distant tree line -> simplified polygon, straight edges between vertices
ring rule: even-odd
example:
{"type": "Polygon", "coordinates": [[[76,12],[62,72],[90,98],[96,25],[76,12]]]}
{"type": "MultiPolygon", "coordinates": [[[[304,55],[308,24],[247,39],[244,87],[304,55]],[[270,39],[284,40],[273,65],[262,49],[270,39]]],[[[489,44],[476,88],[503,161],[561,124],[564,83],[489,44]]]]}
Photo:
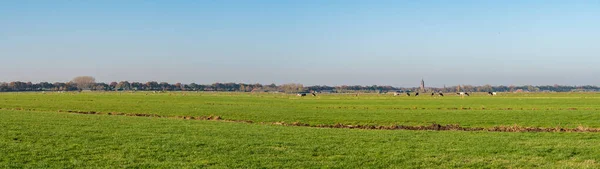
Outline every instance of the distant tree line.
{"type": "MultiPolygon", "coordinates": [[[[329,86],[322,85],[310,86],[305,86],[293,83],[280,85],[272,84],[265,85],[261,84],[229,83],[198,84],[194,83],[186,84],[178,83],[172,84],[165,82],[160,82],[152,81],[143,83],[139,82],[131,82],[125,81],[105,83],[97,83],[93,77],[85,76],[75,78],[69,82],[57,82],[53,83],[45,82],[36,83],[15,81],[16,82],[0,82],[0,92],[37,91],[80,91],[84,90],[99,91],[213,91],[236,92],[283,92],[287,93],[308,92],[347,93],[368,93],[405,92],[415,92],[420,91],[420,87],[403,88],[405,87],[380,86],[376,85],[368,86],[355,85],[329,86]]],[[[600,87],[588,85],[586,86],[571,86],[559,85],[533,86],[529,85],[521,86],[496,86],[486,85],[480,86],[464,85],[441,88],[426,88],[424,92],[523,92],[566,92],[589,91],[600,91],[600,87]]]]}
{"type": "MultiPolygon", "coordinates": [[[[403,92],[415,92],[421,90],[417,87],[407,88],[387,86],[362,86],[358,85],[350,86],[309,86],[305,87],[300,84],[285,84],[279,85],[271,84],[267,85],[259,84],[231,83],[198,84],[194,83],[186,84],[179,83],[171,84],[164,82],[157,82],[153,81],[144,83],[138,82],[130,82],[126,81],[106,83],[95,83],[88,87],[83,87],[73,82],[58,82],[52,83],[44,82],[36,83],[15,81],[17,82],[0,82],[0,92],[35,91],[77,91],[81,90],[102,91],[215,91],[238,92],[284,92],[288,93],[303,92],[317,92],[340,93],[354,93],[358,92],[365,93],[375,93],[394,92],[398,91],[403,92]]],[[[426,88],[427,92],[456,92],[460,91],[471,92],[486,92],[490,91],[499,92],[565,92],[588,91],[600,91],[600,87],[596,86],[565,86],[561,85],[547,86],[479,86],[463,85],[459,89],[455,86],[444,88],[426,88]]]]}

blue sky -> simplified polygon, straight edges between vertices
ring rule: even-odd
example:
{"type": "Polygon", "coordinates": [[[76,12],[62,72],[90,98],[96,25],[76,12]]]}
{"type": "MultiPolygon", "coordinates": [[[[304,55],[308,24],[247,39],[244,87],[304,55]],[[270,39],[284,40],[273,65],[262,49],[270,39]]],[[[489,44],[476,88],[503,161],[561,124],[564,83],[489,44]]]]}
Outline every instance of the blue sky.
{"type": "Polygon", "coordinates": [[[157,81],[191,83],[235,82],[254,83],[302,83],[308,85],[371,85],[418,86],[421,79],[434,86],[465,84],[519,85],[530,84],[600,85],[600,67],[600,1],[417,1],[313,1],[309,0],[297,1],[115,1],[0,1],[0,81],[68,81],[77,75],[91,75],[104,82],[128,80],[133,81],[157,81]]]}

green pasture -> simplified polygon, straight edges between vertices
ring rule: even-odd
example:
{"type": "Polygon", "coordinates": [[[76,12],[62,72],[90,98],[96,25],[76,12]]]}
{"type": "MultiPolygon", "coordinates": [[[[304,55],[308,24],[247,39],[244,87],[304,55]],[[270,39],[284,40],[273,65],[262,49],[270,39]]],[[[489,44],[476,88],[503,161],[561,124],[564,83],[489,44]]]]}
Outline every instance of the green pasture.
{"type": "Polygon", "coordinates": [[[266,125],[212,121],[198,121],[163,118],[75,114],[51,112],[12,111],[0,110],[0,168],[598,168],[600,157],[600,136],[596,133],[514,133],[447,131],[358,130],[266,125]]]}
{"type": "Polygon", "coordinates": [[[468,127],[485,127],[505,125],[515,125],[537,127],[575,127],[579,126],[590,127],[600,127],[600,93],[501,93],[497,96],[489,96],[484,93],[478,93],[463,98],[449,93],[444,97],[432,97],[428,95],[423,95],[418,97],[396,96],[389,94],[321,94],[316,97],[311,96],[301,97],[289,94],[239,93],[219,93],[173,92],[156,94],[149,92],[59,93],[0,93],[0,108],[9,109],[32,109],[42,111],[86,111],[155,114],[169,116],[203,116],[214,115],[230,120],[250,120],[256,122],[300,122],[314,125],[342,123],[346,124],[407,125],[428,125],[432,123],[447,124],[457,124],[468,127]]]}
{"type": "Polygon", "coordinates": [[[313,125],[342,123],[346,124],[405,125],[456,124],[468,127],[486,127],[506,125],[516,125],[530,127],[600,127],[600,93],[501,93],[497,96],[489,96],[484,93],[477,93],[465,98],[450,94],[443,97],[424,95],[418,97],[396,96],[389,94],[320,94],[316,97],[311,96],[301,97],[289,94],[248,93],[174,92],[163,93],[141,92],[88,92],[76,93],[33,92],[29,93],[0,93],[0,168],[600,168],[600,133],[543,132],[427,131],[342,129],[271,125],[271,122],[301,122],[313,125]],[[174,118],[72,114],[67,111],[157,114],[163,116],[219,116],[227,120],[250,120],[256,123],[241,123],[221,121],[186,120],[174,118]]]}

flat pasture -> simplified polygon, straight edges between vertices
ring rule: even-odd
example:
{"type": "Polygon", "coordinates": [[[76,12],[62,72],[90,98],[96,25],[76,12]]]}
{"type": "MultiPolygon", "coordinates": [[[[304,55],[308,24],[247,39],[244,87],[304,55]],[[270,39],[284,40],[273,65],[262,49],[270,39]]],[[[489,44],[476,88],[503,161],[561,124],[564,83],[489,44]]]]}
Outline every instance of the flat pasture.
{"type": "Polygon", "coordinates": [[[0,93],[0,108],[9,109],[30,109],[42,111],[85,111],[154,114],[166,116],[218,116],[230,120],[248,120],[256,122],[300,122],[314,125],[344,123],[342,124],[405,125],[456,124],[467,127],[485,127],[513,125],[536,127],[567,127],[571,128],[581,126],[598,128],[600,119],[600,93],[546,93],[524,94],[502,93],[498,96],[490,96],[480,93],[464,98],[450,94],[444,97],[433,97],[425,95],[417,97],[397,96],[377,94],[321,94],[316,97],[311,96],[301,97],[289,94],[225,93],[211,93],[175,92],[156,94],[149,92],[126,93],[107,92],[100,93],[0,93]]]}
{"type": "Polygon", "coordinates": [[[47,93],[0,93],[0,168],[600,168],[600,132],[502,132],[480,131],[382,130],[314,127],[327,124],[378,125],[408,125],[455,124],[468,127],[518,126],[531,127],[579,127],[600,128],[600,93],[501,93],[497,97],[479,93],[463,98],[448,93],[445,97],[432,97],[428,95],[413,97],[378,94],[322,94],[315,96],[298,97],[290,94],[247,93],[173,92],[163,93],[141,92],[109,92],[47,93]],[[183,120],[181,116],[218,116],[221,120],[183,120]],[[281,122],[290,123],[299,122],[313,127],[275,125],[281,122]],[[126,116],[136,114],[157,115],[148,117],[126,116]],[[93,112],[96,114],[81,114],[81,112],[93,112]]]}
{"type": "Polygon", "coordinates": [[[206,121],[195,121],[160,118],[147,118],[123,116],[87,115],[50,112],[0,111],[0,168],[179,168],[376,168],[574,168],[599,168],[600,152],[600,136],[596,133],[526,133],[492,132],[433,131],[380,130],[358,130],[327,128],[314,128],[206,121]]]}

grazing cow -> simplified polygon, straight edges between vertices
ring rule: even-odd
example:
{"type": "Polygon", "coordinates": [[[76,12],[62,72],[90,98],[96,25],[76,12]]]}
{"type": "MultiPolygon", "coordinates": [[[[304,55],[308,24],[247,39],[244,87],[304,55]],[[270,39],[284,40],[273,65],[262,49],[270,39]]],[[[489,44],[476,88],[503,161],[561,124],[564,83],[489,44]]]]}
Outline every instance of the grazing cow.
{"type": "Polygon", "coordinates": [[[488,92],[488,95],[494,96],[498,94],[495,92],[488,92]]]}
{"type": "Polygon", "coordinates": [[[441,93],[438,93],[438,95],[443,97],[444,96],[443,93],[439,92],[441,93]]]}
{"type": "Polygon", "coordinates": [[[395,96],[399,96],[401,94],[398,92],[394,92],[393,95],[395,96]]]}
{"type": "Polygon", "coordinates": [[[415,92],[415,96],[419,96],[419,95],[418,91],[416,94],[415,92]]]}
{"type": "Polygon", "coordinates": [[[459,92],[461,93],[457,93],[455,94],[462,96],[460,97],[464,97],[466,95],[467,96],[471,96],[466,92],[459,92]]]}
{"type": "Polygon", "coordinates": [[[306,96],[306,93],[299,93],[296,95],[302,97],[306,96]]]}

